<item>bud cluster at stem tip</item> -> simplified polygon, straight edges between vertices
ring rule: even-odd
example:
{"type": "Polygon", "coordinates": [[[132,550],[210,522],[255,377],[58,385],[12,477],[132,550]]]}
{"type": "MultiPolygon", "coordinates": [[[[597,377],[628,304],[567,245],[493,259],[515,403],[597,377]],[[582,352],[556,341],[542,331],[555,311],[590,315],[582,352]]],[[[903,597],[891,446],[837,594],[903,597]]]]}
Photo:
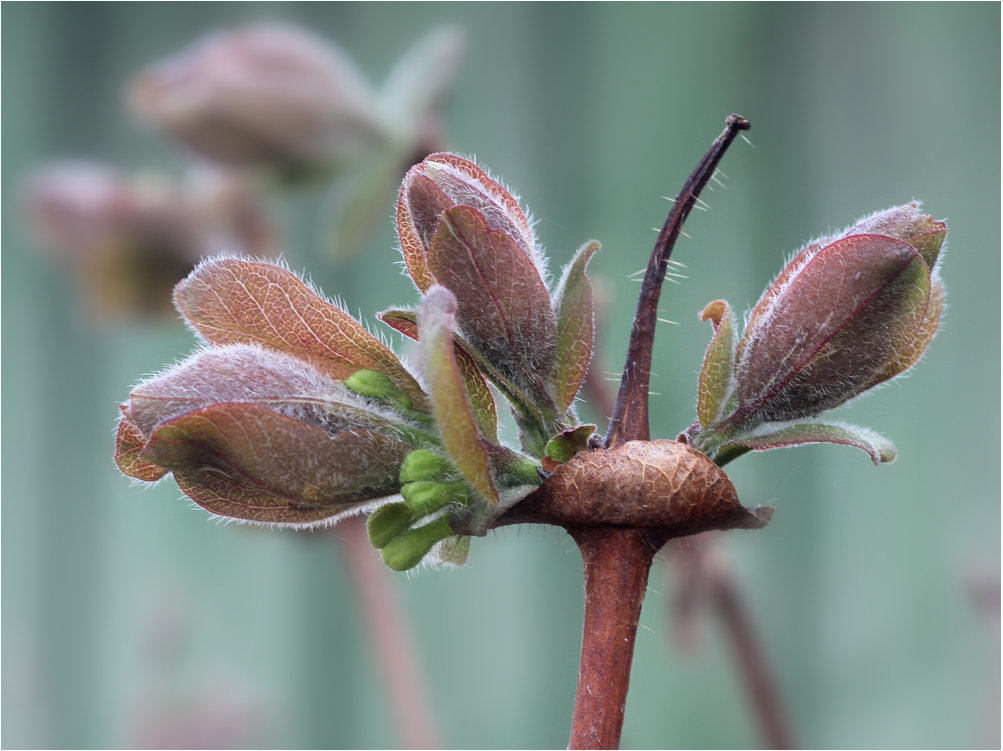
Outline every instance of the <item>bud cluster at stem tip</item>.
{"type": "Polygon", "coordinates": [[[837,236],[809,243],[788,263],[751,312],[740,338],[730,306],[720,299],[707,305],[700,318],[712,321],[715,333],[706,352],[699,382],[698,421],[685,435],[721,464],[746,451],[821,441],[854,445],[867,451],[875,462],[894,460],[894,447],[885,439],[865,429],[814,419],[819,415],[904,372],[918,361],[938,328],[945,293],[938,271],[938,262],[948,226],[919,211],[916,202],[872,214],[837,236]]]}

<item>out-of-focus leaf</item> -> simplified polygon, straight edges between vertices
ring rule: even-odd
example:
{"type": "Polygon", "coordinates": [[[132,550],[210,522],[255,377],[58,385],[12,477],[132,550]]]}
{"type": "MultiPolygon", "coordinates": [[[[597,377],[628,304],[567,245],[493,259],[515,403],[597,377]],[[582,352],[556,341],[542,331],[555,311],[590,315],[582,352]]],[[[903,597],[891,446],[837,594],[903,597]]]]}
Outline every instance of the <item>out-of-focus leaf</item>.
{"type": "Polygon", "coordinates": [[[717,300],[707,305],[700,315],[702,321],[711,320],[715,332],[705,354],[699,378],[697,416],[704,430],[724,418],[728,399],[732,389],[735,352],[735,334],[734,315],[728,303],[722,300],[717,300]]]}
{"type": "Polygon", "coordinates": [[[255,343],[305,359],[335,380],[340,380],[360,369],[367,368],[385,373],[410,396],[418,409],[427,409],[427,400],[419,385],[391,351],[374,337],[355,319],[322,298],[292,272],[273,264],[224,258],[204,262],[174,289],[175,306],[192,325],[210,344],[255,343]]]}
{"type": "Polygon", "coordinates": [[[553,370],[555,361],[556,319],[551,308],[549,294],[534,264],[511,236],[503,232],[489,229],[484,217],[476,210],[462,205],[449,210],[443,215],[428,252],[429,267],[438,282],[452,292],[457,298],[457,321],[470,344],[515,382],[527,388],[535,399],[545,403],[550,399],[543,384],[553,370]]]}
{"type": "Polygon", "coordinates": [[[827,423],[799,423],[780,427],[764,425],[760,431],[730,440],[720,447],[719,454],[723,456],[733,453],[736,448],[758,451],[821,442],[845,445],[856,447],[866,452],[875,464],[891,462],[896,458],[896,450],[891,441],[876,433],[865,428],[845,424],[827,423]]]}
{"type": "Polygon", "coordinates": [[[172,470],[179,485],[188,496],[214,514],[254,521],[293,524],[310,524],[370,507],[373,500],[397,493],[399,466],[411,447],[389,436],[363,430],[346,431],[333,436],[324,430],[253,403],[218,403],[196,410],[156,426],[139,459],[172,470]]]}
{"type": "MultiPolygon", "coordinates": [[[[468,401],[482,436],[493,442],[498,443],[498,419],[495,399],[483,375],[465,344],[457,339],[454,334],[454,356],[466,389],[468,401]]],[[[392,310],[381,313],[378,317],[394,329],[414,340],[418,339],[417,315],[414,311],[392,310]]]]}
{"type": "Polygon", "coordinates": [[[432,400],[432,410],[440,430],[443,442],[452,460],[471,486],[492,503],[498,504],[499,500],[487,452],[467,397],[462,376],[454,354],[453,332],[452,328],[457,306],[456,298],[448,289],[434,286],[426,295],[419,323],[419,333],[427,383],[432,400]]]}
{"type": "Polygon", "coordinates": [[[464,535],[459,535],[446,538],[437,543],[428,554],[428,559],[437,564],[448,564],[460,566],[466,562],[469,552],[471,537],[464,535]]]}
{"type": "Polygon", "coordinates": [[[587,374],[592,355],[594,336],[594,308],[592,284],[585,272],[590,259],[600,248],[600,243],[593,240],[583,245],[565,271],[554,295],[557,320],[556,367],[554,380],[556,385],[558,408],[562,412],[568,410],[587,374]]]}

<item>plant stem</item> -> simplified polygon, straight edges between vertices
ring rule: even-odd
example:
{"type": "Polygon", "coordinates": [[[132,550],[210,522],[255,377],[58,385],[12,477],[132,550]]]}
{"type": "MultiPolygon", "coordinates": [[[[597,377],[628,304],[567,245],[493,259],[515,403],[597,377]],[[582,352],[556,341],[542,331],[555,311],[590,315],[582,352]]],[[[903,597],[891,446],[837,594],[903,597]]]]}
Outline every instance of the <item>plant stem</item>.
{"type": "MultiPolygon", "coordinates": [[[[585,610],[580,667],[569,748],[610,749],[619,747],[637,627],[652,559],[669,537],[656,531],[603,525],[567,527],[582,553],[585,572],[585,610]]],[[[709,182],[719,161],[738,133],[751,127],[746,119],[734,114],[727,117],[725,130],[714,142],[685,183],[670,212],[653,249],[642,286],[628,348],[627,359],[615,407],[605,441],[606,448],[615,448],[631,440],[649,440],[648,393],[658,301],[671,252],[683,225],[703,187],[709,182]]]]}
{"type": "Polygon", "coordinates": [[[649,570],[654,556],[665,540],[653,540],[648,530],[605,526],[595,527],[575,527],[568,530],[578,545],[583,558],[585,575],[585,610],[580,668],[569,745],[572,749],[614,749],[619,747],[636,633],[649,570]]]}
{"type": "Polygon", "coordinates": [[[648,399],[654,336],[657,320],[658,300],[672,250],[684,223],[702,190],[713,175],[717,165],[731,143],[740,131],[749,129],[750,123],[740,116],[732,113],[726,120],[726,128],[714,142],[685,183],[676,200],[656,241],[642,285],[630,338],[625,366],[615,408],[606,437],[606,448],[612,448],[630,440],[649,440],[648,399]]]}

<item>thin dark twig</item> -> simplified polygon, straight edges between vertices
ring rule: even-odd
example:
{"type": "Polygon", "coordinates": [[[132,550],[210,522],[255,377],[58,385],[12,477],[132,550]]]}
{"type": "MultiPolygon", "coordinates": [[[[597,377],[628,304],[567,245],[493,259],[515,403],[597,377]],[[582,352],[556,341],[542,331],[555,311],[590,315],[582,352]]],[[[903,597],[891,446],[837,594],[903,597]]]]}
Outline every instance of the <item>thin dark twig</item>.
{"type": "Polygon", "coordinates": [[[615,408],[605,442],[606,448],[612,448],[630,440],[649,440],[648,399],[654,336],[657,320],[658,301],[672,250],[681,230],[701,191],[713,175],[717,165],[727,149],[739,132],[750,128],[750,123],[739,115],[733,114],[727,118],[725,130],[714,142],[683,186],[661,230],[653,250],[642,285],[629,343],[626,361],[615,408]]]}

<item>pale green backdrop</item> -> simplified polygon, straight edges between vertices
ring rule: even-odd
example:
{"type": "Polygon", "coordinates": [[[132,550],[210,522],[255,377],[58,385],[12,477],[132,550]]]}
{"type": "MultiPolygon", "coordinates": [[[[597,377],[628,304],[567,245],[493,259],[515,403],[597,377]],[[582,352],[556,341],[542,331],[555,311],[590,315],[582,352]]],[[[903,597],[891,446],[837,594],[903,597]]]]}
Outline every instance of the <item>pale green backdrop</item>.
{"type": "MultiPolygon", "coordinates": [[[[340,555],[328,535],[279,533],[214,523],[183,499],[171,481],[148,490],[132,487],[111,462],[117,406],[138,379],[189,351],[194,341],[181,325],[95,327],[83,318],[71,284],[26,238],[17,211],[19,182],[32,166],[54,156],[93,156],[134,168],[177,166],[177,152],[128,119],[120,87],[139,66],[173,52],[207,30],[261,18],[301,23],[343,46],[375,82],[418,35],[445,22],[462,26],[471,42],[447,120],[451,147],[473,154],[523,195],[557,269],[584,239],[599,238],[605,247],[591,267],[612,293],[601,354],[611,371],[619,369],[638,285],[627,276],[643,266],[672,196],[731,111],[751,119],[750,146],[740,141],[722,164],[725,185],[705,195],[711,210],[695,213],[676,252],[690,277],[663,295],[664,325],[656,345],[653,434],[671,438],[693,420],[695,376],[710,331],[695,315],[710,300],[724,296],[739,310],[751,305],[789,252],[814,235],[845,226],[861,214],[916,198],[951,225],[944,271],[949,304],[942,330],[912,376],[843,410],[841,416],[892,437],[899,461],[877,468],[853,449],[825,445],[744,457],[728,468],[744,502],[776,505],[776,517],[763,532],[730,534],[722,542],[750,604],[801,744],[810,747],[964,748],[999,743],[999,620],[979,615],[969,584],[981,570],[998,577],[1000,561],[1000,172],[1000,8],[998,4],[545,4],[14,4],[3,4],[3,277],[2,640],[4,748],[132,746],[137,713],[189,696],[245,744],[272,747],[384,747],[397,745],[340,555]]],[[[559,747],[566,743],[580,631],[581,565],[571,540],[554,529],[507,529],[474,543],[469,565],[459,571],[393,576],[428,678],[427,696],[447,747],[559,747]]],[[[623,740],[630,747],[755,747],[761,743],[716,622],[705,618],[699,654],[679,654],[668,615],[674,583],[665,561],[654,569],[644,609],[623,740]]],[[[384,224],[364,256],[335,264],[321,251],[322,200],[302,194],[280,205],[290,233],[289,260],[365,316],[416,297],[396,266],[389,194],[384,224]]]]}

